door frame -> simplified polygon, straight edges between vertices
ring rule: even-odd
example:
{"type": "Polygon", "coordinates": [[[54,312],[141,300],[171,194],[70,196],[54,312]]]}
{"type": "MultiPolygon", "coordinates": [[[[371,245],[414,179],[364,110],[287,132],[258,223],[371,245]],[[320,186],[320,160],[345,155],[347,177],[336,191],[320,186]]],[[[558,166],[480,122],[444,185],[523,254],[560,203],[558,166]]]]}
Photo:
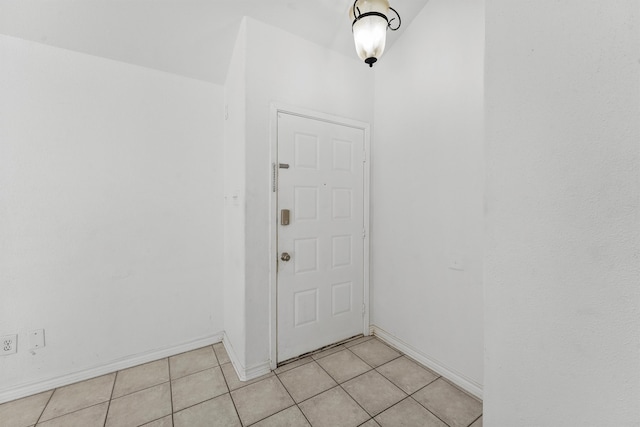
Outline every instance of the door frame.
{"type": "Polygon", "coordinates": [[[363,275],[363,292],[364,312],[362,328],[363,335],[370,335],[370,211],[370,123],[363,122],[307,109],[281,103],[272,103],[270,107],[269,121],[270,125],[270,157],[269,161],[270,177],[268,190],[270,195],[269,216],[270,250],[269,294],[270,318],[270,364],[272,369],[277,368],[277,268],[278,264],[277,225],[278,214],[277,209],[277,175],[279,170],[278,165],[278,113],[284,113],[310,119],[346,126],[363,130],[364,136],[363,195],[364,200],[363,213],[365,236],[364,240],[363,275]]]}

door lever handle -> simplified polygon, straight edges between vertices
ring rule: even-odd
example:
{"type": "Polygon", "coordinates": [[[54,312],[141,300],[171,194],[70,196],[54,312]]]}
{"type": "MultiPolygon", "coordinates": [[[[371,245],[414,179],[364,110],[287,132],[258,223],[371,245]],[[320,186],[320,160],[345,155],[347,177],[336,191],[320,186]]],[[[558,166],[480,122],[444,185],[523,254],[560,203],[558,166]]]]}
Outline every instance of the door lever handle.
{"type": "Polygon", "coordinates": [[[281,258],[282,261],[287,262],[291,259],[291,255],[286,252],[283,252],[280,258],[281,258]]]}

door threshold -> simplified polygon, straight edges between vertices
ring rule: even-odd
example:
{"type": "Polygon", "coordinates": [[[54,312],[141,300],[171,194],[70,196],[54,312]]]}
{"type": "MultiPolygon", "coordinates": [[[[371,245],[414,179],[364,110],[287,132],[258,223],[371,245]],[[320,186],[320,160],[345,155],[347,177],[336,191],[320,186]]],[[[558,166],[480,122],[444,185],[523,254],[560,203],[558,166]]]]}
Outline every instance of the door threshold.
{"type": "Polygon", "coordinates": [[[327,345],[320,348],[303,354],[293,358],[288,359],[277,364],[277,368],[297,361],[307,357],[312,356],[319,353],[324,351],[347,343],[363,337],[363,334],[359,334],[338,342],[327,345]]]}

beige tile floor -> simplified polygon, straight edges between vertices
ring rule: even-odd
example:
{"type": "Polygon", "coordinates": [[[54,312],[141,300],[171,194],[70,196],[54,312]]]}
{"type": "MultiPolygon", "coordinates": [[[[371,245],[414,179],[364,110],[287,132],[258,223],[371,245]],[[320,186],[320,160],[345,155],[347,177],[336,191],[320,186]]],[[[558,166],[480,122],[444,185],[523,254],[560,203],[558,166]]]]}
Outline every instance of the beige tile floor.
{"type": "Polygon", "coordinates": [[[0,427],[90,427],[94,426],[107,427],[146,426],[151,427],[222,426],[291,427],[303,426],[324,427],[428,426],[482,427],[482,403],[377,339],[370,337],[363,337],[280,367],[272,373],[248,382],[240,382],[221,343],[35,395],[0,405],[0,427]]]}

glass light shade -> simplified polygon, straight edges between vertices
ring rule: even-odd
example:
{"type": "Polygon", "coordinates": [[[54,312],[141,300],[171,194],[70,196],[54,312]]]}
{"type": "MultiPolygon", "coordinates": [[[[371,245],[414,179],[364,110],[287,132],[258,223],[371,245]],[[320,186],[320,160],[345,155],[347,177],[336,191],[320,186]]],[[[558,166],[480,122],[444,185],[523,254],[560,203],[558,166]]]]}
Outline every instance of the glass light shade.
{"type": "MultiPolygon", "coordinates": [[[[353,33],[356,51],[360,58],[371,66],[383,53],[385,48],[388,23],[387,19],[377,15],[368,15],[361,18],[353,24],[353,33]]],[[[388,17],[389,3],[387,0],[358,0],[355,5],[358,10],[357,15],[364,14],[368,12],[376,12],[388,17]]],[[[357,17],[352,7],[350,11],[350,16],[353,22],[357,17]]]]}

